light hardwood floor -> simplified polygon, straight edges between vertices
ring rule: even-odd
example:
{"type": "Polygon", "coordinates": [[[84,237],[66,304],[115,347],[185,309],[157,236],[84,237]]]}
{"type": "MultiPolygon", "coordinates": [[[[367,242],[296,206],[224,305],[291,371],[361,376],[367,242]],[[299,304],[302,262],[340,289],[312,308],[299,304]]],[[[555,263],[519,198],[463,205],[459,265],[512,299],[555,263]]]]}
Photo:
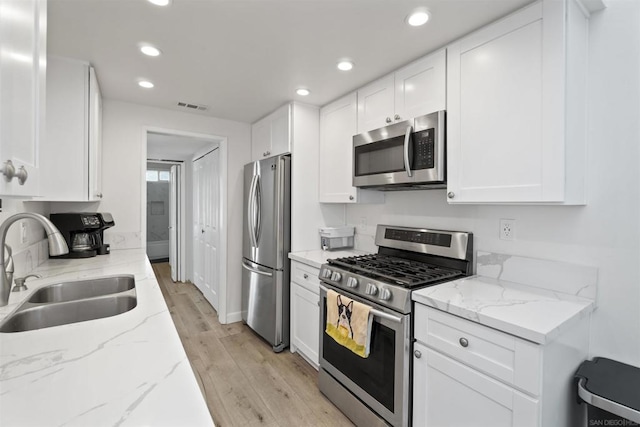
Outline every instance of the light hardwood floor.
{"type": "Polygon", "coordinates": [[[317,371],[298,355],[290,353],[289,348],[278,354],[273,352],[271,346],[262,340],[241,322],[225,325],[219,324],[216,312],[192,283],[175,283],[171,281],[168,263],[153,264],[153,268],[188,357],[195,371],[206,399],[208,407],[217,426],[353,426],[351,422],[320,393],[317,387],[317,371]]]}

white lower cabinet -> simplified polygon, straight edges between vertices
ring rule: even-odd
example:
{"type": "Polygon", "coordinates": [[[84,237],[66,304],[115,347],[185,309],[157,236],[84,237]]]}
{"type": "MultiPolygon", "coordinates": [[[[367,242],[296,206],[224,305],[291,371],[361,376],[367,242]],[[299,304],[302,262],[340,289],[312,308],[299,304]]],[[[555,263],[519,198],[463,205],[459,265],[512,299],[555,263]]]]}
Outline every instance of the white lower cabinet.
{"type": "Polygon", "coordinates": [[[538,417],[539,407],[538,400],[527,396],[507,386],[417,342],[414,346],[414,405],[413,426],[453,426],[466,427],[471,426],[482,427],[535,426],[539,425],[538,417]]]}
{"type": "Polygon", "coordinates": [[[319,331],[319,269],[291,260],[291,311],[290,320],[291,324],[290,339],[290,352],[298,352],[317,369],[320,360],[318,356],[320,338],[319,331]]]}
{"type": "Polygon", "coordinates": [[[460,317],[417,303],[415,307],[414,330],[416,340],[413,349],[413,425],[423,427],[484,427],[532,427],[584,425],[583,414],[574,397],[573,373],[587,356],[588,342],[588,320],[578,322],[550,342],[537,344],[460,317]]]}

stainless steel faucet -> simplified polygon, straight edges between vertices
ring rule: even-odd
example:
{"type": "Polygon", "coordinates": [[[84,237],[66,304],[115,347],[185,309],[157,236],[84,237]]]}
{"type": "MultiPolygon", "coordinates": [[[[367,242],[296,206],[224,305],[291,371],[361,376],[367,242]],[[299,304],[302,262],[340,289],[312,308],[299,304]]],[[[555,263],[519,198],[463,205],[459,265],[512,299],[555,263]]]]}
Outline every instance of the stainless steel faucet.
{"type": "Polygon", "coordinates": [[[54,256],[67,254],[69,250],[64,238],[58,229],[45,216],[35,213],[23,212],[11,216],[4,221],[0,226],[0,306],[7,306],[12,283],[8,281],[7,274],[7,270],[5,264],[5,244],[7,232],[11,225],[17,221],[24,219],[33,219],[39,222],[44,228],[47,235],[49,247],[49,254],[54,256]]]}

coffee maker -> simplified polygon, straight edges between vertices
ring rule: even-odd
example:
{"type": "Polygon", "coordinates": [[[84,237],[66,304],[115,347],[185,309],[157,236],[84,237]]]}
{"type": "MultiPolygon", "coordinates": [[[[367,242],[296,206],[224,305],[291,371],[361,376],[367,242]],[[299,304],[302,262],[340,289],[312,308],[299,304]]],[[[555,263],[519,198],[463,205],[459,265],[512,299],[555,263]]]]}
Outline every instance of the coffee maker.
{"type": "Polygon", "coordinates": [[[109,244],[103,244],[103,233],[106,228],[114,227],[115,223],[110,213],[90,213],[81,212],[77,213],[59,213],[50,215],[50,220],[60,231],[65,239],[69,249],[68,254],[50,258],[85,258],[109,254],[110,250],[109,244]]]}

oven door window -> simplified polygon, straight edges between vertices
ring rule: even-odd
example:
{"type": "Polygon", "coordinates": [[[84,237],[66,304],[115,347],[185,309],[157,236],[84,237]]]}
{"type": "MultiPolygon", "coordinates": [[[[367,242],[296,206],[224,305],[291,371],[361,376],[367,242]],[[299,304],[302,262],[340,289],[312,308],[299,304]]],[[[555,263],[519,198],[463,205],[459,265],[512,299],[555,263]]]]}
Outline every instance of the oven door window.
{"type": "MultiPolygon", "coordinates": [[[[368,358],[362,358],[339,344],[323,331],[323,358],[360,387],[390,411],[394,413],[394,397],[395,389],[394,385],[395,355],[395,331],[375,321],[373,322],[370,354],[368,358]]],[[[323,318],[326,318],[326,307],[325,305],[323,318]]]]}
{"type": "Polygon", "coordinates": [[[399,136],[385,140],[373,142],[355,147],[354,151],[355,159],[355,176],[361,176],[372,175],[384,173],[392,173],[405,171],[404,158],[404,136],[399,136]]]}

